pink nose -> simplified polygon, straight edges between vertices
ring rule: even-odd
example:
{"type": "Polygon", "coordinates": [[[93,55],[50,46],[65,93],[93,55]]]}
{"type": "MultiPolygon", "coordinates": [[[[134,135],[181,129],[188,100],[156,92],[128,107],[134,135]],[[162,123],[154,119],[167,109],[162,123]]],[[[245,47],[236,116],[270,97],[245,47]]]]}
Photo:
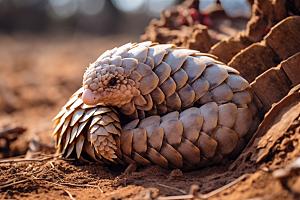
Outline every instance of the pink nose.
{"type": "Polygon", "coordinates": [[[97,98],[95,94],[89,89],[85,89],[83,93],[82,98],[83,102],[88,105],[94,105],[98,103],[97,100],[97,98]]]}

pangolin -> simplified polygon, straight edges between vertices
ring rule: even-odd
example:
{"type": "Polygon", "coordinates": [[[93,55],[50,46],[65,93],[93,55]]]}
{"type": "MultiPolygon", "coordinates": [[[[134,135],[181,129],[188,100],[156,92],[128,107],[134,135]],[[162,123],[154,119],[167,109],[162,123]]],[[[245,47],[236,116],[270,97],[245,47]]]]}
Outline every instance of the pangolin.
{"type": "Polygon", "coordinates": [[[237,156],[246,145],[247,138],[251,138],[259,123],[256,107],[252,100],[252,94],[249,89],[249,83],[239,75],[238,71],[217,60],[215,56],[197,51],[177,47],[171,44],[161,44],[149,42],[129,43],[104,52],[95,62],[89,65],[83,77],[83,85],[70,99],[53,120],[55,121],[55,129],[53,134],[56,139],[56,146],[59,153],[66,157],[75,157],[83,161],[94,161],[103,164],[120,164],[124,165],[132,163],[143,165],[150,165],[155,164],[167,168],[179,168],[185,170],[193,170],[214,164],[223,163],[237,156]]]}

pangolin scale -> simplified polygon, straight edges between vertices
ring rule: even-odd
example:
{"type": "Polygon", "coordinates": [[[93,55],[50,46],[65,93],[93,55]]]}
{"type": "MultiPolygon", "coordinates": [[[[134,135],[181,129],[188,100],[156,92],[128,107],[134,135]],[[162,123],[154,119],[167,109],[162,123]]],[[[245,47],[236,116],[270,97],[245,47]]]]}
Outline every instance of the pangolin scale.
{"type": "Polygon", "coordinates": [[[118,48],[106,51],[93,63],[88,67],[84,75],[82,88],[75,92],[67,103],[53,120],[55,121],[55,129],[53,135],[56,139],[56,147],[65,157],[74,156],[83,161],[94,161],[103,164],[120,164],[124,165],[132,163],[143,165],[149,165],[156,164],[166,168],[179,168],[185,170],[192,170],[219,163],[224,163],[238,155],[246,145],[245,138],[251,138],[258,126],[259,120],[256,115],[257,110],[247,81],[240,76],[238,71],[217,60],[215,56],[193,50],[179,48],[171,44],[160,44],[149,42],[129,43],[118,48]]]}

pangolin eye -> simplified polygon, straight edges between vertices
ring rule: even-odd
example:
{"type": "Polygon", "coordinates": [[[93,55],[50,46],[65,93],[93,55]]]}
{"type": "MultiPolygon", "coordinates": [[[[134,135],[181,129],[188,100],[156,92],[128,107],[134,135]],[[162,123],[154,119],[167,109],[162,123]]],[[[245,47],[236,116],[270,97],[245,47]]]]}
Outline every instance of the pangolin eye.
{"type": "Polygon", "coordinates": [[[114,86],[116,83],[116,78],[112,78],[109,83],[110,86],[114,86]]]}

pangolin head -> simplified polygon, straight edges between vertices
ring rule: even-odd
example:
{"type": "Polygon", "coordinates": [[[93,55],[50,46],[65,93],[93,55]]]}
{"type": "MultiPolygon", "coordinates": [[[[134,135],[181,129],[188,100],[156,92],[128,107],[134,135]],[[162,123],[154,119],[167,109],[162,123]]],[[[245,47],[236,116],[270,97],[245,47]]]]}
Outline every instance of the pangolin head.
{"type": "Polygon", "coordinates": [[[98,60],[90,65],[84,74],[83,78],[83,82],[84,92],[82,98],[84,103],[88,105],[93,105],[103,103],[107,105],[120,107],[125,104],[130,102],[134,96],[140,95],[140,92],[137,88],[136,82],[129,78],[121,64],[118,63],[121,57],[113,60],[113,61],[108,58],[102,60],[98,60]]]}

